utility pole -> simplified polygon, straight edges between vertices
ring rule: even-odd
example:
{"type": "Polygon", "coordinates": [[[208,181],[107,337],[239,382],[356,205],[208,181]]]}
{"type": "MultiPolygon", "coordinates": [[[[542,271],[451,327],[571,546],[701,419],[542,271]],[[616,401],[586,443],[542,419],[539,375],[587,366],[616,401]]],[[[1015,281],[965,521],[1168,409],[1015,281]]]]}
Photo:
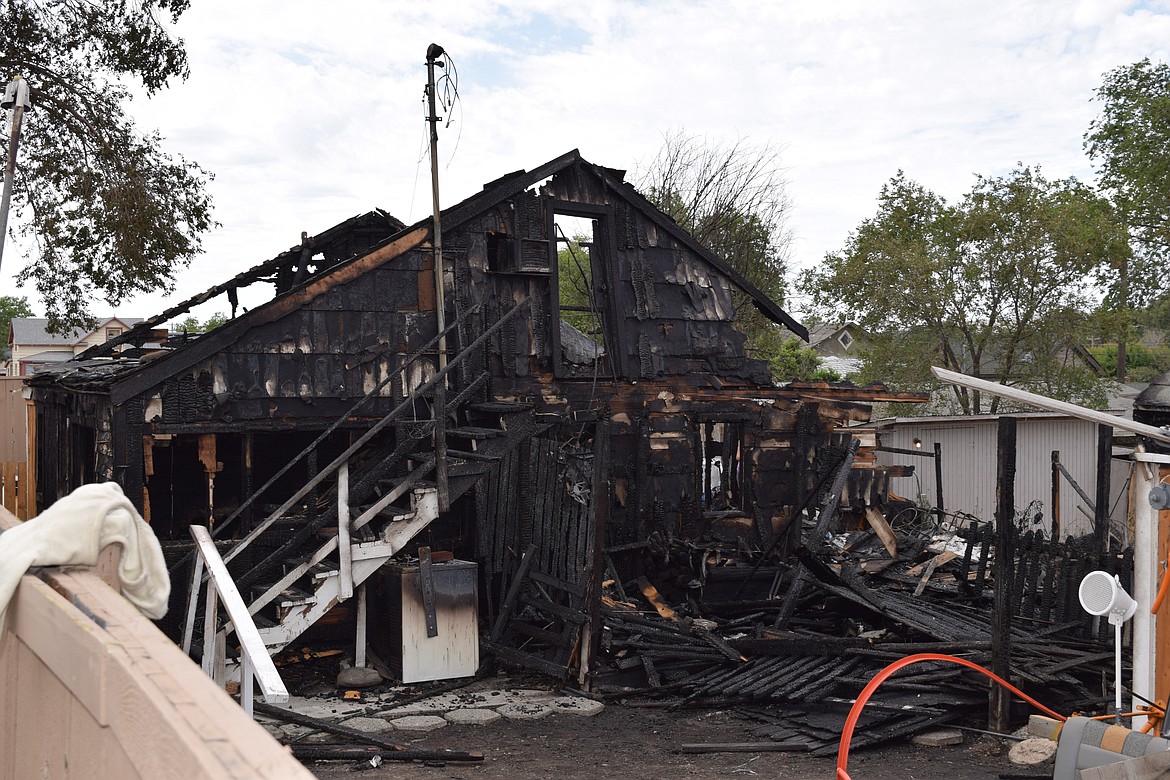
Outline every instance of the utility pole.
{"type": "MultiPolygon", "coordinates": [[[[432,238],[437,331],[439,335],[438,352],[438,364],[440,372],[447,366],[447,348],[445,335],[444,268],[442,253],[442,236],[438,172],[437,145],[438,141],[437,128],[438,118],[436,108],[435,66],[444,67],[444,63],[436,61],[446,53],[440,45],[432,43],[426,52],[428,113],[427,120],[430,126],[430,156],[433,203],[433,231],[432,238]]],[[[440,511],[446,511],[449,507],[449,499],[445,434],[446,376],[443,381],[436,385],[433,418],[433,438],[435,453],[436,484],[440,511]]]]}
{"type": "Polygon", "coordinates": [[[16,76],[7,86],[0,108],[13,110],[8,150],[3,182],[3,193],[0,199],[0,263],[2,260],[7,231],[7,224],[19,142],[24,112],[31,107],[27,82],[20,76],[16,76]]]}

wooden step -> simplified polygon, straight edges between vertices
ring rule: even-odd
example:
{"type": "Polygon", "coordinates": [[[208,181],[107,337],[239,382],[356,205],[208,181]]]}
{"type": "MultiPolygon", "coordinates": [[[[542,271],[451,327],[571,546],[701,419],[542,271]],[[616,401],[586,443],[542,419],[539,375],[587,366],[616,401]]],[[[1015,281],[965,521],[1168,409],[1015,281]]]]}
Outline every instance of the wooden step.
{"type": "MultiPolygon", "coordinates": [[[[296,606],[315,603],[316,599],[314,595],[294,586],[288,586],[271,603],[283,607],[296,606]]],[[[256,583],[251,586],[252,600],[258,599],[273,586],[275,582],[256,583]]]]}
{"type": "Polygon", "coordinates": [[[468,408],[473,411],[494,414],[506,414],[523,412],[533,409],[534,405],[526,402],[508,401],[489,401],[469,404],[468,408]]]}
{"type": "Polygon", "coordinates": [[[338,576],[338,572],[335,566],[323,562],[319,562],[309,569],[308,575],[315,584],[327,579],[338,576]]]}
{"type": "Polygon", "coordinates": [[[262,613],[259,613],[252,616],[254,624],[260,629],[273,627],[277,625],[274,621],[262,613]]]}
{"type": "Polygon", "coordinates": [[[486,428],[471,426],[462,426],[457,428],[450,428],[446,430],[446,435],[450,437],[470,439],[475,440],[488,439],[502,436],[507,432],[498,428],[486,428]]]}
{"type": "Polygon", "coordinates": [[[472,460],[490,462],[500,461],[502,456],[447,448],[447,456],[449,460],[455,459],[464,460],[472,460]]]}
{"type": "Polygon", "coordinates": [[[448,467],[448,474],[449,478],[476,476],[488,473],[491,468],[490,464],[478,461],[464,461],[460,462],[453,462],[448,467]]]}
{"type": "MultiPolygon", "coordinates": [[[[377,513],[376,517],[381,520],[388,521],[392,521],[400,517],[408,517],[413,516],[415,510],[408,508],[394,505],[390,505],[383,508],[377,513]]],[[[363,514],[374,504],[368,504],[358,507],[353,514],[355,517],[363,514]]]]}

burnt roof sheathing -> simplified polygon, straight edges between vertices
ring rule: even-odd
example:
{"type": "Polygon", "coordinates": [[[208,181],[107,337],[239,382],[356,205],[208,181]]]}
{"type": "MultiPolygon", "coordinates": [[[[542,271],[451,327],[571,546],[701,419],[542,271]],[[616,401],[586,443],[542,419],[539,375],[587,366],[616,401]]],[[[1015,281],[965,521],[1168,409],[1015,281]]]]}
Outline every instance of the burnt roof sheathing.
{"type": "MultiPolygon", "coordinates": [[[[595,165],[583,159],[578,150],[574,149],[528,172],[517,171],[487,184],[484,190],[443,211],[442,216],[445,231],[458,226],[511,197],[575,165],[586,165],[610,188],[679,241],[701,256],[750,296],[758,309],[774,322],[783,325],[807,341],[808,330],[722,259],[703,246],[624,181],[624,171],[595,165]]],[[[83,359],[108,354],[118,344],[144,339],[151,329],[224,292],[231,294],[239,287],[256,282],[300,256],[301,247],[297,246],[156,316],[148,319],[126,333],[79,355],[83,359]]],[[[246,322],[257,319],[265,309],[335,274],[361,259],[380,253],[396,244],[401,244],[403,248],[378,262],[388,262],[422,241],[404,241],[407,237],[424,229],[429,236],[434,218],[427,217],[408,227],[404,227],[360,253],[316,271],[271,300],[229,321],[213,332],[247,327],[246,322]]],[[[367,219],[374,215],[403,224],[384,212],[375,210],[343,222],[313,237],[311,241],[322,243],[354,226],[358,220],[367,219]]],[[[187,351],[192,361],[200,359],[194,355],[206,348],[208,341],[201,339],[179,348],[153,362],[155,368],[160,362],[182,371],[179,365],[167,359],[187,351]]]]}

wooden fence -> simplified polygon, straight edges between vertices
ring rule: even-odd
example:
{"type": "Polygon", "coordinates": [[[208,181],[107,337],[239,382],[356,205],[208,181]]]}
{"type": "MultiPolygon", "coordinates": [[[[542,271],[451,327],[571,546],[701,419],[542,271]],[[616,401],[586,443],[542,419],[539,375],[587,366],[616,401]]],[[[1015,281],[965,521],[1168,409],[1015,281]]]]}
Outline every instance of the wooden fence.
{"type": "Polygon", "coordinates": [[[22,461],[0,461],[0,505],[21,520],[29,520],[30,512],[28,497],[31,487],[28,480],[26,463],[22,461]]]}
{"type": "Polygon", "coordinates": [[[26,446],[27,404],[22,395],[23,381],[24,377],[15,376],[13,377],[0,377],[0,462],[11,461],[22,461],[26,459],[26,446]]]}
{"type": "MultiPolygon", "coordinates": [[[[1087,632],[1095,621],[1080,605],[1078,593],[1081,581],[1090,571],[1101,570],[1120,576],[1123,587],[1132,593],[1133,548],[1104,553],[1092,537],[1052,540],[1039,531],[1020,532],[1017,528],[1014,541],[1015,552],[1009,601],[1013,606],[1013,615],[1053,625],[1081,624],[1087,632]]],[[[983,593],[984,583],[991,578],[996,535],[993,523],[973,523],[964,534],[968,541],[962,564],[977,593],[983,593]]]]}

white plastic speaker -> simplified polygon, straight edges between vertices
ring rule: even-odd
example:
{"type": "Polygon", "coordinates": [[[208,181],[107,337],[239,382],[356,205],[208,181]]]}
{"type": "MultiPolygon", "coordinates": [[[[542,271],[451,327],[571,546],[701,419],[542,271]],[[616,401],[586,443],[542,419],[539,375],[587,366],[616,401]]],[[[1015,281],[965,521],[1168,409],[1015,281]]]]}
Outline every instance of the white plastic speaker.
{"type": "Polygon", "coordinates": [[[1101,616],[1107,615],[1110,623],[1117,625],[1132,617],[1137,610],[1137,603],[1123,588],[1118,577],[1099,570],[1088,573],[1083,579],[1078,592],[1080,604],[1089,614],[1101,616]]]}

